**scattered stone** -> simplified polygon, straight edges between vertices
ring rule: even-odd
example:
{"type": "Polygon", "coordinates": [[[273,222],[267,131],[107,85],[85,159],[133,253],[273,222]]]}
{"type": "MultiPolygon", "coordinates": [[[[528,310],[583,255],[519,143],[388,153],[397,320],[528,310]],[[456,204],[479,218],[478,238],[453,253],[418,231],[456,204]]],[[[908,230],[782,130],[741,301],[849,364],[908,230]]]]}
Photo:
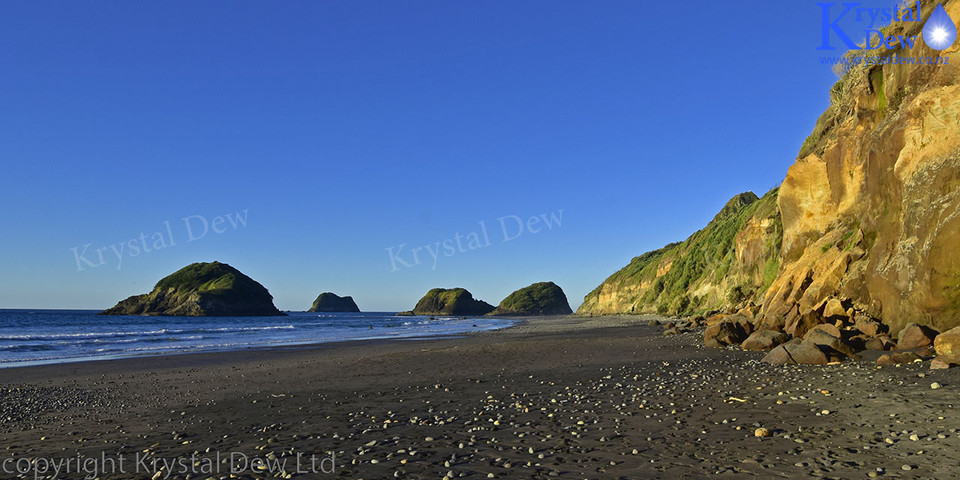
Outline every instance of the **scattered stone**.
{"type": "Polygon", "coordinates": [[[883,366],[888,366],[897,364],[910,363],[922,358],[914,352],[898,352],[889,354],[883,355],[877,359],[876,364],[883,366]]]}
{"type": "Polygon", "coordinates": [[[766,428],[761,427],[756,429],[754,433],[755,437],[761,438],[764,437],[770,437],[772,434],[770,430],[766,428]]]}
{"type": "Polygon", "coordinates": [[[942,385],[941,384],[937,382],[933,382],[930,386],[931,389],[938,389],[942,387],[942,385]]]}

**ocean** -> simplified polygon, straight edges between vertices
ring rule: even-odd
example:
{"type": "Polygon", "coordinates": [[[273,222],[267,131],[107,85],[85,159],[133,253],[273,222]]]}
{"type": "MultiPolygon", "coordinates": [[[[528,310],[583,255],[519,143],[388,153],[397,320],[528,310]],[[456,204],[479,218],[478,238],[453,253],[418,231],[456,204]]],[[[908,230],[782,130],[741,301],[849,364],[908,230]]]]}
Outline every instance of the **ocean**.
{"type": "Polygon", "coordinates": [[[286,317],[171,317],[149,316],[97,316],[97,310],[22,310],[0,309],[0,368],[139,356],[237,350],[278,346],[315,344],[353,340],[414,338],[448,336],[512,326],[516,321],[502,318],[397,316],[392,313],[324,313],[290,312],[286,317]]]}

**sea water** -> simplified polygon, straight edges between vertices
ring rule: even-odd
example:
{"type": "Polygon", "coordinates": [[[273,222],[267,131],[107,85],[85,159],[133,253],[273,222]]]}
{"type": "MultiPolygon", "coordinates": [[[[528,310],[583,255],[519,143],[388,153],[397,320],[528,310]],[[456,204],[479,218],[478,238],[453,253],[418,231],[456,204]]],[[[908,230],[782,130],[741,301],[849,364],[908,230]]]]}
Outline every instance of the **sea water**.
{"type": "Polygon", "coordinates": [[[277,346],[315,344],[353,340],[414,338],[447,336],[502,328],[515,324],[514,320],[484,317],[447,317],[397,316],[392,313],[324,313],[292,312],[285,316],[257,317],[172,317],[150,316],[98,316],[95,310],[0,310],[0,368],[8,367],[138,356],[236,350],[277,346]]]}

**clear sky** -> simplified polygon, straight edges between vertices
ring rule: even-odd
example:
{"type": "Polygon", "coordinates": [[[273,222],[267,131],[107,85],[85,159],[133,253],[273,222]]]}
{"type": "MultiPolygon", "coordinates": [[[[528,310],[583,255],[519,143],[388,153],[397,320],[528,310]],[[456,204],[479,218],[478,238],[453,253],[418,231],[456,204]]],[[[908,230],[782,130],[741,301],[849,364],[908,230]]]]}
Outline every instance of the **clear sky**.
{"type": "Polygon", "coordinates": [[[815,1],[348,1],[265,2],[1,2],[0,20],[0,308],[107,308],[126,296],[148,292],[157,280],[191,262],[218,260],[229,263],[268,287],[280,309],[304,310],[322,290],[353,296],[364,311],[409,310],[428,288],[463,286],[491,304],[531,282],[551,280],[563,287],[575,309],[590,290],[638,254],[684,238],[707,223],[729,197],[749,189],[760,195],[781,182],[800,145],[829,101],[828,90],[837,77],[820,63],[821,12],[815,1]],[[557,222],[525,224],[521,233],[516,220],[553,213],[557,222]],[[439,259],[422,247],[414,264],[412,248],[431,244],[439,259]]]}

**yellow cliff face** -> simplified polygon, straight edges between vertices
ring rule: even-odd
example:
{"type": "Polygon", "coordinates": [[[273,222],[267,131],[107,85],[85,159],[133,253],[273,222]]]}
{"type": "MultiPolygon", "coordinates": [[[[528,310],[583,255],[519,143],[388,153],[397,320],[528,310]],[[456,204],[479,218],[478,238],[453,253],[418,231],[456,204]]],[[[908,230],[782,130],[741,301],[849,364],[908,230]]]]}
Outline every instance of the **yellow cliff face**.
{"type": "MultiPolygon", "coordinates": [[[[783,223],[782,269],[764,297],[761,317],[766,324],[791,330],[804,322],[805,316],[822,314],[825,303],[834,297],[857,312],[882,319],[895,332],[909,322],[928,324],[941,329],[960,325],[960,54],[958,44],[940,53],[921,45],[911,51],[911,55],[949,56],[949,64],[941,66],[893,65],[862,67],[849,72],[834,89],[834,105],[824,114],[781,187],[778,201],[783,223]]],[[[921,26],[894,25],[894,33],[918,34],[921,26]]],[[[951,17],[960,20],[960,0],[944,5],[951,17]]]]}
{"type": "MultiPolygon", "coordinates": [[[[922,43],[908,52],[898,50],[874,51],[875,55],[930,56],[950,57],[947,65],[881,65],[853,67],[831,90],[832,105],[819,119],[780,188],[759,199],[736,196],[709,225],[686,240],[636,258],[585,297],[580,314],[649,313],[685,314],[735,308],[753,301],[763,305],[757,323],[798,336],[818,323],[874,317],[885,322],[893,333],[910,322],[931,325],[941,330],[960,325],[960,45],[959,41],[943,52],[932,51],[922,43]]],[[[887,26],[888,35],[919,35],[924,22],[909,22],[887,26]]],[[[960,0],[951,0],[944,5],[951,18],[960,19],[960,0]]]]}

